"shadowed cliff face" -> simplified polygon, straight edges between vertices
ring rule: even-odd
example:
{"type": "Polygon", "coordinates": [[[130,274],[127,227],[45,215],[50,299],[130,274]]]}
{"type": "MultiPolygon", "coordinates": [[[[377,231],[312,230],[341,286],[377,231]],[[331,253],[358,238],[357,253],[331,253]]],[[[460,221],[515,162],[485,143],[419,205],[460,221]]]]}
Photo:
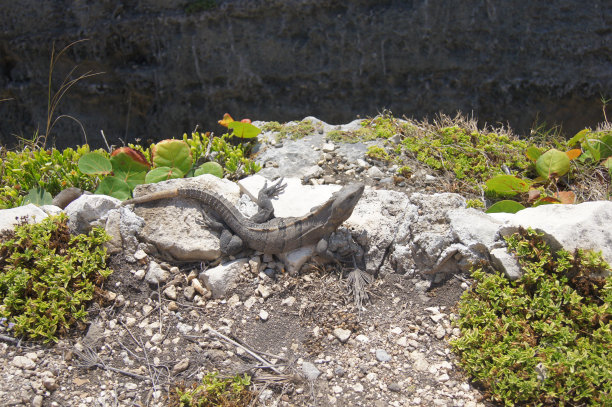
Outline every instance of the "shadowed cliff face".
{"type": "MultiPolygon", "coordinates": [[[[7,144],[16,134],[31,138],[37,126],[44,130],[46,119],[48,67],[53,40],[57,49],[83,37],[89,40],[66,51],[58,64],[54,81],[55,88],[76,63],[81,73],[90,70],[106,73],[74,85],[63,100],[57,113],[70,114],[83,122],[90,144],[100,145],[100,129],[113,144],[124,138],[158,139],[175,137],[196,127],[217,130],[216,121],[227,111],[237,118],[286,121],[312,115],[332,123],[351,121],[357,115],[373,115],[387,107],[397,116],[423,117],[434,113],[464,111],[490,123],[508,123],[520,131],[527,131],[537,118],[550,124],[562,123],[568,132],[602,121],[600,95],[612,97],[612,2],[606,1],[559,0],[555,7],[542,0],[526,1],[342,1],[218,1],[215,9],[187,13],[194,1],[102,1],[97,3],[66,1],[42,2],[27,0],[0,7],[0,98],[14,98],[0,104],[0,141],[7,144]]],[[[85,142],[79,126],[70,120],[60,120],[52,133],[58,146],[85,142]]]]}

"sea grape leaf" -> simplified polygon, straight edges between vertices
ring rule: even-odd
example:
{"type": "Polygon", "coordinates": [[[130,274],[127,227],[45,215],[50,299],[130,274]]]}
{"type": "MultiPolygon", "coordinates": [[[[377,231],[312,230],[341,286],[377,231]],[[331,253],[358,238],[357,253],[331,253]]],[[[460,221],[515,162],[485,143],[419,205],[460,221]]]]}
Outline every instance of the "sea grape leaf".
{"type": "Polygon", "coordinates": [[[46,205],[52,205],[53,201],[52,195],[44,189],[39,187],[34,187],[28,191],[28,194],[24,197],[22,205],[30,204],[31,203],[39,206],[46,205]]]}
{"type": "Polygon", "coordinates": [[[541,150],[538,148],[534,146],[530,146],[526,151],[526,156],[531,160],[535,162],[542,154],[541,150]]]}
{"type": "Polygon", "coordinates": [[[486,186],[488,190],[503,196],[512,196],[521,193],[527,192],[529,189],[529,183],[515,176],[509,175],[498,175],[486,181],[486,186]]]}
{"type": "Polygon", "coordinates": [[[114,176],[110,176],[103,179],[98,187],[95,192],[97,194],[102,194],[111,196],[121,200],[129,199],[131,195],[131,189],[127,183],[121,179],[114,176]]]}
{"type": "Polygon", "coordinates": [[[155,183],[172,179],[181,178],[185,175],[180,169],[168,167],[157,167],[147,173],[145,177],[145,183],[155,183]]]}
{"type": "Polygon", "coordinates": [[[549,179],[563,176],[570,170],[570,160],[566,154],[556,149],[550,149],[539,157],[536,162],[536,169],[539,175],[549,179]]]}
{"type": "Polygon", "coordinates": [[[223,178],[223,167],[216,162],[212,161],[204,163],[195,170],[194,175],[195,176],[206,174],[211,174],[219,178],[223,178]]]}
{"type": "Polygon", "coordinates": [[[219,124],[225,127],[228,127],[229,123],[233,122],[235,120],[227,113],[225,113],[223,117],[223,119],[218,121],[219,124]]]}
{"type": "Polygon", "coordinates": [[[109,174],[112,170],[112,165],[110,160],[101,153],[97,152],[89,152],[80,157],[78,162],[78,166],[79,170],[85,174],[94,175],[100,175],[109,174]]]}
{"type": "Polygon", "coordinates": [[[502,200],[492,205],[485,213],[498,213],[502,212],[507,213],[515,213],[526,208],[518,202],[510,200],[502,200]]]}
{"type": "Polygon", "coordinates": [[[572,149],[568,151],[567,150],[566,154],[570,160],[573,160],[577,158],[581,155],[582,152],[581,149],[572,149]]]}
{"type": "Polygon", "coordinates": [[[156,168],[157,167],[168,167],[180,170],[183,175],[182,176],[190,170],[193,162],[190,146],[182,140],[168,139],[170,140],[164,140],[153,146],[152,153],[152,160],[156,168]]]}
{"type": "Polygon", "coordinates": [[[233,130],[233,135],[237,137],[244,138],[253,138],[257,136],[262,130],[255,126],[250,123],[244,122],[233,121],[233,122],[228,123],[227,127],[233,130]]]}

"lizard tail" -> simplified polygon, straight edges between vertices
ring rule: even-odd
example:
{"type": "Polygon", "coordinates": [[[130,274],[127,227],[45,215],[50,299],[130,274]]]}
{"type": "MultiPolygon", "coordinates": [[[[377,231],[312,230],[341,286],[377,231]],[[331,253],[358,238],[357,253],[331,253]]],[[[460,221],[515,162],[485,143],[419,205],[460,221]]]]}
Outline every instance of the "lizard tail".
{"type": "Polygon", "coordinates": [[[121,202],[121,206],[133,204],[139,204],[157,200],[176,197],[178,196],[178,189],[174,188],[174,189],[163,190],[150,194],[145,195],[135,198],[121,202]]]}

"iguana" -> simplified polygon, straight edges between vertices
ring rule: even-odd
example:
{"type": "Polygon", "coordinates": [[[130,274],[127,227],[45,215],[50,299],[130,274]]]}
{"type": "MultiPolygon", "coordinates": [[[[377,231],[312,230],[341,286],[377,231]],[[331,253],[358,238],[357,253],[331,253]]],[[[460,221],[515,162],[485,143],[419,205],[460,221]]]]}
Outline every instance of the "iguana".
{"type": "Polygon", "coordinates": [[[194,187],[182,187],[160,191],[125,201],[121,205],[139,204],[166,198],[179,197],[195,199],[217,215],[242,241],[249,248],[269,254],[278,254],[291,251],[304,246],[315,244],[327,237],[339,227],[344,221],[350,217],[364,190],[364,184],[360,183],[349,185],[334,193],[330,199],[321,205],[312,209],[308,214],[300,217],[273,218],[273,208],[270,199],[284,189],[285,185],[281,185],[281,180],[270,187],[264,186],[258,196],[260,211],[249,220],[245,217],[225,198],[213,192],[194,187]]]}

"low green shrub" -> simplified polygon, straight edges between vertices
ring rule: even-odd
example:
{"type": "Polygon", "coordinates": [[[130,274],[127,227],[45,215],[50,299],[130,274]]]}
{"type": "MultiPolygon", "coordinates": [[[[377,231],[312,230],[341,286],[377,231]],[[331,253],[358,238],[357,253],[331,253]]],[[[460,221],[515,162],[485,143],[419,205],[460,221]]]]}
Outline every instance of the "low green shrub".
{"type": "Polygon", "coordinates": [[[233,377],[224,379],[219,378],[217,372],[213,372],[205,375],[202,380],[202,384],[195,384],[188,388],[181,386],[176,387],[169,400],[171,407],[214,407],[218,406],[229,407],[243,407],[250,406],[256,395],[248,389],[251,385],[251,378],[245,374],[243,376],[237,375],[233,377]]]}
{"type": "Polygon", "coordinates": [[[96,180],[80,171],[78,167],[78,161],[81,156],[89,152],[89,146],[82,146],[75,149],[70,148],[60,151],[54,148],[49,150],[27,147],[19,151],[9,151],[3,150],[4,154],[0,158],[0,209],[11,208],[21,205],[29,190],[33,188],[41,188],[53,195],[68,187],[75,187],[87,190],[95,190],[96,180]]]}
{"type": "Polygon", "coordinates": [[[516,254],[525,274],[518,280],[512,283],[499,274],[487,274],[481,269],[474,270],[473,276],[476,281],[473,287],[463,295],[459,305],[459,318],[457,322],[462,335],[450,344],[457,353],[465,370],[482,385],[490,398],[508,405],[576,406],[580,405],[601,406],[612,404],[612,276],[602,277],[611,268],[602,259],[600,254],[578,250],[573,254],[563,250],[553,253],[540,235],[531,230],[523,230],[507,239],[509,251],[516,254]]]}
{"type": "Polygon", "coordinates": [[[0,317],[4,324],[9,325],[15,336],[24,336],[34,339],[43,339],[44,342],[57,341],[58,337],[67,333],[68,329],[76,323],[86,321],[87,315],[85,308],[87,302],[93,299],[95,291],[112,272],[106,265],[106,250],[102,244],[110,239],[102,228],[95,228],[87,235],[71,236],[67,226],[67,216],[63,214],[56,217],[50,217],[37,224],[24,224],[16,227],[14,231],[4,233],[0,238],[0,317]]]}

